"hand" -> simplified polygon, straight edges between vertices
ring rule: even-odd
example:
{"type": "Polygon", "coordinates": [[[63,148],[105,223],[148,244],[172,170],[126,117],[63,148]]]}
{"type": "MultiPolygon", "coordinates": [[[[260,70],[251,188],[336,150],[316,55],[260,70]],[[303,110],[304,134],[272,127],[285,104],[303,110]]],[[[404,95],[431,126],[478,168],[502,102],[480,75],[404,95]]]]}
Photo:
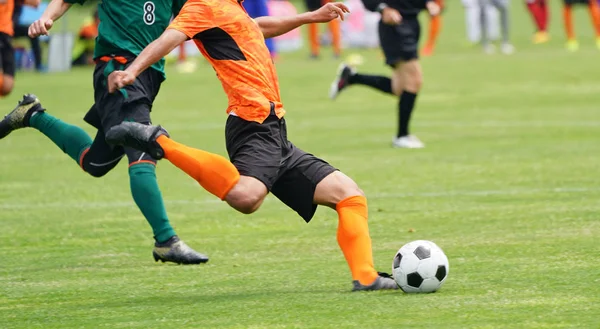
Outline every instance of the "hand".
{"type": "Polygon", "coordinates": [[[108,88],[110,94],[128,85],[132,85],[135,81],[136,78],[134,74],[128,71],[114,71],[108,75],[108,88]]]}
{"type": "Polygon", "coordinates": [[[383,22],[388,25],[398,25],[402,21],[402,17],[399,12],[399,11],[390,7],[387,7],[383,9],[381,13],[383,22]]]}
{"type": "Polygon", "coordinates": [[[311,18],[312,22],[317,23],[323,23],[331,21],[339,17],[342,20],[344,20],[344,13],[348,13],[350,12],[347,6],[339,1],[334,3],[328,3],[323,6],[317,10],[311,13],[311,18]]]}
{"type": "Polygon", "coordinates": [[[439,5],[435,2],[434,1],[430,1],[426,3],[426,7],[428,11],[431,16],[436,16],[440,14],[441,9],[439,5]]]}
{"type": "Polygon", "coordinates": [[[53,23],[54,23],[52,19],[49,19],[41,18],[30,25],[28,31],[29,37],[33,38],[37,37],[41,35],[48,35],[48,30],[52,29],[53,23]]]}

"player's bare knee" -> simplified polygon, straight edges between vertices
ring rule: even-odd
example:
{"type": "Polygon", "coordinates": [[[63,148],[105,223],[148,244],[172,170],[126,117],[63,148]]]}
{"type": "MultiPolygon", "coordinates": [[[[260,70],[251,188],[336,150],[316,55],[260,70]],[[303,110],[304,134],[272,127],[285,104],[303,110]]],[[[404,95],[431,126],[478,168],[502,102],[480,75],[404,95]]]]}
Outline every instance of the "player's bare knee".
{"type": "Polygon", "coordinates": [[[340,202],[348,198],[355,196],[364,196],[364,193],[351,178],[341,172],[337,171],[325,177],[317,186],[315,192],[314,203],[327,206],[334,208],[340,202]]]}
{"type": "Polygon", "coordinates": [[[259,209],[268,192],[267,188],[265,187],[263,183],[252,177],[242,176],[237,184],[230,190],[225,199],[226,202],[233,208],[242,213],[247,214],[253,213],[259,209]]]}

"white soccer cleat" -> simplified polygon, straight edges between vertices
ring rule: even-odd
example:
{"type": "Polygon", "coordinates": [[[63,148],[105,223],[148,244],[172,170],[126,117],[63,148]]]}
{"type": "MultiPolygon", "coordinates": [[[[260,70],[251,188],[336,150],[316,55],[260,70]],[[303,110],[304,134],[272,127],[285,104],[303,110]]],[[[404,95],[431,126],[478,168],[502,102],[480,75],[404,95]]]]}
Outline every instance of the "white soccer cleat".
{"type": "Polygon", "coordinates": [[[424,148],[425,146],[423,142],[419,140],[416,136],[412,135],[406,135],[408,136],[399,137],[395,137],[392,141],[392,143],[393,147],[398,148],[409,148],[413,149],[424,148]]]}
{"type": "Polygon", "coordinates": [[[511,44],[507,42],[501,45],[501,52],[506,55],[510,55],[514,53],[515,51],[515,47],[511,44]]]}

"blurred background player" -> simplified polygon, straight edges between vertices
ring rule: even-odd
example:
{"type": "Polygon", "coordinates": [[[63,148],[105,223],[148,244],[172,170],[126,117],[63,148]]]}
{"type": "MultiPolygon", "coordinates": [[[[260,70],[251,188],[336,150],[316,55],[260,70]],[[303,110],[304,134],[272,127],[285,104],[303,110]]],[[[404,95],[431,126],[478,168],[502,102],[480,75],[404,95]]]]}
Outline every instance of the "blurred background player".
{"type": "MultiPolygon", "coordinates": [[[[434,16],[430,16],[428,33],[428,37],[421,53],[424,56],[429,56],[433,54],[436,42],[441,30],[442,26],[442,18],[441,14],[434,16]]],[[[435,0],[440,8],[440,14],[444,9],[444,0],[435,0]]]]}
{"type": "Polygon", "coordinates": [[[579,43],[576,36],[573,24],[572,10],[573,6],[578,4],[587,5],[592,22],[596,37],[596,45],[600,50],[600,4],[595,0],[564,0],[563,14],[564,26],[567,38],[567,42],[566,46],[569,51],[577,51],[579,48],[579,43]]]}
{"type": "MultiPolygon", "coordinates": [[[[339,20],[333,20],[328,23],[328,25],[331,37],[331,43],[333,50],[333,54],[335,58],[339,58],[341,54],[341,24],[339,20]]],[[[311,58],[317,59],[320,55],[321,40],[319,32],[320,24],[316,24],[308,24],[308,32],[311,54],[311,58]]],[[[314,11],[318,9],[323,5],[332,1],[328,0],[304,0],[308,11],[314,11]]]]}
{"type": "MultiPolygon", "coordinates": [[[[267,4],[267,0],[244,0],[242,3],[244,7],[248,14],[251,18],[255,18],[263,16],[269,16],[269,9],[267,4]]],[[[265,39],[265,43],[271,55],[271,58],[275,59],[277,57],[276,52],[274,39],[269,38],[265,39]]]]}
{"type": "MultiPolygon", "coordinates": [[[[153,3],[145,0],[128,0],[131,6],[125,6],[119,0],[104,0],[98,7],[101,22],[95,47],[96,66],[93,73],[94,103],[83,119],[98,130],[94,140],[80,127],[66,123],[47,113],[35,96],[26,94],[17,107],[0,121],[0,140],[15,130],[30,127],[40,131],[90,175],[94,177],[102,177],[115,168],[122,158],[127,157],[130,189],[134,201],[152,228],[155,241],[153,252],[154,259],[182,264],[197,264],[207,262],[208,257],[197,252],[180,240],[170,223],[156,176],[156,161],[147,154],[131,148],[116,147],[107,143],[104,132],[125,120],[146,123],[150,123],[151,106],[165,78],[163,59],[141,74],[132,86],[115,95],[108,94],[105,78],[111,71],[126,67],[144,47],[158,37],[168,26],[172,14],[178,12],[185,0],[177,0],[153,3]]],[[[74,3],[84,4],[85,0],[53,0],[40,18],[29,27],[29,37],[46,36],[56,20],[63,16],[74,3]]]]}
{"type": "Polygon", "coordinates": [[[480,17],[481,39],[481,43],[485,53],[491,54],[495,52],[495,47],[491,42],[490,33],[489,35],[488,26],[489,26],[487,21],[488,17],[485,8],[490,5],[494,6],[498,10],[500,18],[500,23],[502,38],[501,51],[505,54],[510,54],[514,53],[514,46],[510,43],[509,38],[510,23],[509,18],[509,0],[479,0],[480,4],[480,17]]]}
{"type": "Polygon", "coordinates": [[[536,28],[536,33],[534,34],[533,41],[534,44],[538,44],[545,43],[549,41],[548,27],[549,13],[549,7],[546,0],[526,0],[526,5],[534,21],[536,28]]]}
{"type": "Polygon", "coordinates": [[[423,148],[424,144],[415,136],[409,133],[409,124],[418,93],[421,88],[423,78],[418,53],[419,49],[420,25],[417,16],[421,10],[427,9],[431,16],[437,16],[440,11],[439,5],[431,0],[389,0],[385,2],[380,0],[362,0],[368,10],[381,12],[381,19],[379,26],[380,45],[385,55],[385,62],[394,70],[391,78],[384,76],[360,74],[355,69],[344,63],[340,65],[337,76],[331,86],[330,93],[330,98],[335,99],[343,89],[351,85],[365,85],[391,95],[399,96],[398,113],[398,131],[392,142],[392,146],[400,148],[423,148]]]}
{"type": "Polygon", "coordinates": [[[94,57],[95,39],[98,35],[98,27],[100,23],[97,9],[95,10],[92,18],[85,22],[80,29],[78,36],[73,49],[73,59],[72,66],[90,65],[94,64],[94,57]]]}
{"type": "MultiPolygon", "coordinates": [[[[36,71],[42,71],[44,70],[42,62],[42,51],[39,38],[30,38],[28,35],[28,31],[29,23],[22,23],[21,19],[24,12],[24,6],[29,6],[23,2],[25,1],[14,1],[13,21],[14,33],[14,38],[26,38],[29,40],[34,61],[34,67],[36,71]]],[[[37,5],[32,7],[39,7],[37,5]]],[[[35,1],[36,2],[39,4],[39,1],[35,1]]]]}
{"type": "MultiPolygon", "coordinates": [[[[14,34],[13,19],[13,13],[15,6],[15,0],[0,0],[0,97],[10,94],[14,86],[14,77],[16,68],[15,66],[14,49],[12,45],[12,38],[14,34]]],[[[23,3],[31,6],[36,7],[40,4],[40,0],[25,0],[23,3]]]]}

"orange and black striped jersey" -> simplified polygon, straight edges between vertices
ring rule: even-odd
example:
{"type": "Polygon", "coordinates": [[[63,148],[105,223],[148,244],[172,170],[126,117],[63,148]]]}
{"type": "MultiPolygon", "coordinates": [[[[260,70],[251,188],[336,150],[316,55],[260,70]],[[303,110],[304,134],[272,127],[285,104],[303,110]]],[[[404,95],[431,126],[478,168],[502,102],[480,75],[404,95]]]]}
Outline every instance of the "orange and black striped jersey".
{"type": "Polygon", "coordinates": [[[0,32],[13,36],[14,32],[12,19],[14,8],[14,0],[4,0],[6,1],[0,4],[0,32]]]}
{"type": "Polygon", "coordinates": [[[212,65],[229,99],[227,113],[236,115],[245,120],[261,123],[270,115],[270,103],[274,103],[276,115],[281,118],[285,113],[281,102],[278,81],[274,65],[259,26],[248,16],[241,3],[236,0],[188,0],[169,27],[182,32],[195,41],[196,45],[204,56],[212,65]]]}

